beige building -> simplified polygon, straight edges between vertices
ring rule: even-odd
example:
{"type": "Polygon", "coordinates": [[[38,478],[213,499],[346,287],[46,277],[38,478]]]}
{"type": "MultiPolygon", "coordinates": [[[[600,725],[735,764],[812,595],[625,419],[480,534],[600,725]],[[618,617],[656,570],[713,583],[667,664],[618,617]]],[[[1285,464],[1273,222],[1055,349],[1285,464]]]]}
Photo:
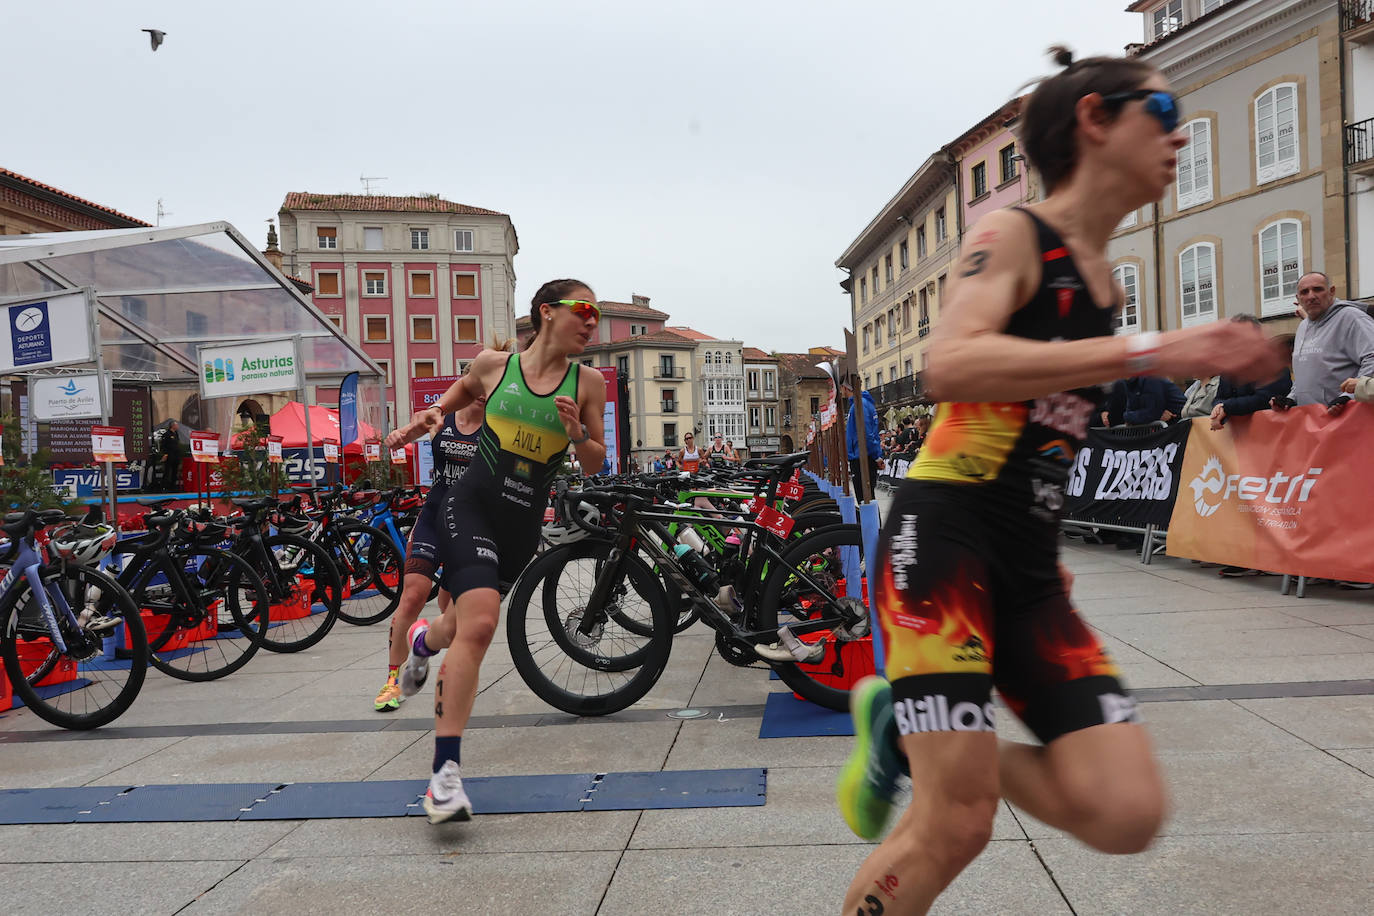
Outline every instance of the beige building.
{"type": "MultiPolygon", "coordinates": [[[[928,158],[834,263],[850,275],[841,285],[850,296],[851,321],[858,340],[858,373],[879,404],[883,386],[914,376],[925,368],[928,337],[944,297],[947,278],[958,252],[960,203],[955,180],[955,161],[943,150],[928,158]]],[[[899,387],[910,391],[910,381],[899,387]]]]}
{"type": "Polygon", "coordinates": [[[778,359],[758,348],[743,347],[743,355],[745,382],[744,386],[748,442],[747,454],[754,457],[775,454],[781,450],[780,430],[781,408],[778,380],[778,359]]]}
{"type": "Polygon", "coordinates": [[[1338,4],[1316,0],[1142,0],[1129,8],[1143,15],[1145,41],[1133,54],[1161,69],[1179,97],[1189,142],[1179,153],[1178,180],[1161,202],[1128,215],[1109,244],[1108,254],[1127,299],[1117,322],[1119,333],[1184,327],[1244,314],[1253,315],[1283,331],[1295,326],[1295,284],[1304,271],[1324,270],[1343,294],[1348,288],[1345,178],[1342,143],[1341,35],[1338,4]]]}
{"type": "Polygon", "coordinates": [[[732,443],[737,450],[748,449],[745,406],[743,345],[741,341],[718,339],[689,327],[669,326],[667,330],[697,342],[696,363],[699,382],[695,428],[701,444],[710,445],[717,434],[732,443]]]}

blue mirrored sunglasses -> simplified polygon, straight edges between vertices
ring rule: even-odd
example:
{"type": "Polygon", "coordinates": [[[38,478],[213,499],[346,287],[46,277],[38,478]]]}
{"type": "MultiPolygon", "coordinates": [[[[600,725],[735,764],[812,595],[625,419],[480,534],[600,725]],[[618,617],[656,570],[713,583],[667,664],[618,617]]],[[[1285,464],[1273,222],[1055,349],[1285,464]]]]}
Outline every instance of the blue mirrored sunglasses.
{"type": "Polygon", "coordinates": [[[1156,90],[1140,89],[1132,91],[1108,94],[1103,96],[1103,102],[1109,105],[1119,106],[1129,101],[1145,100],[1144,110],[1160,123],[1165,133],[1171,133],[1178,128],[1182,115],[1181,107],[1173,94],[1156,90]]]}

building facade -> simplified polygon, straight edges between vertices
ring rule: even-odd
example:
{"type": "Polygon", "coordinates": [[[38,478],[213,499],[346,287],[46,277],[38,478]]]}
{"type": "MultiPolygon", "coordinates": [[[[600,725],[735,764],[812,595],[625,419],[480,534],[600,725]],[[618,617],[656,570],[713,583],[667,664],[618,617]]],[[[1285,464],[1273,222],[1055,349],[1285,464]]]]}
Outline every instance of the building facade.
{"type": "Polygon", "coordinates": [[[1343,135],[1339,5],[1310,0],[1142,0],[1129,8],[1143,15],[1144,42],[1133,54],[1158,68],[1170,80],[1180,100],[1188,142],[1179,152],[1177,181],[1161,201],[1126,216],[1109,244],[1108,255],[1126,300],[1117,322],[1119,333],[1185,327],[1240,315],[1254,315],[1278,332],[1294,328],[1297,278],[1311,270],[1325,271],[1343,296],[1349,287],[1343,135]]]}
{"type": "Polygon", "coordinates": [[[38,234],[46,232],[147,227],[151,225],[145,222],[4,168],[0,168],[0,235],[38,234]]]}
{"type": "Polygon", "coordinates": [[[741,454],[754,457],[776,454],[781,450],[780,421],[782,416],[778,380],[778,359],[758,348],[744,347],[743,352],[748,450],[741,449],[741,454]]]}
{"type": "Polygon", "coordinates": [[[697,342],[696,360],[699,383],[695,428],[699,439],[708,446],[717,434],[732,442],[737,450],[748,449],[745,409],[743,343],[737,340],[721,340],[689,327],[669,326],[668,330],[697,342]]]}
{"type": "Polygon", "coordinates": [[[928,158],[836,261],[835,265],[850,273],[841,286],[849,295],[852,326],[858,339],[857,370],[865,386],[881,403],[882,386],[913,377],[925,368],[929,334],[937,317],[958,248],[961,218],[960,199],[956,185],[957,163],[945,149],[928,158]]]}
{"type": "Polygon", "coordinates": [[[410,414],[410,379],[459,374],[483,346],[515,336],[513,259],[519,246],[511,218],[498,212],[451,202],[435,196],[400,197],[288,192],[279,213],[283,270],[314,285],[313,303],[387,372],[390,423],[410,414]]]}
{"type": "Polygon", "coordinates": [[[1038,177],[1025,164],[1013,129],[1019,121],[1023,98],[1017,98],[1000,107],[951,143],[948,148],[958,164],[961,210],[960,233],[970,229],[987,213],[1035,200],[1039,189],[1038,177]]]}
{"type": "Polygon", "coordinates": [[[807,435],[811,422],[819,419],[820,412],[827,402],[830,394],[830,377],[818,364],[843,357],[843,352],[835,348],[820,347],[810,349],[805,353],[775,353],[779,371],[780,427],[780,453],[792,453],[807,449],[807,435]]]}
{"type": "Polygon", "coordinates": [[[1350,298],[1374,299],[1374,0],[1340,0],[1341,53],[1344,64],[1344,125],[1343,137],[1345,176],[1344,200],[1347,208],[1348,240],[1351,261],[1348,288],[1350,298]]]}

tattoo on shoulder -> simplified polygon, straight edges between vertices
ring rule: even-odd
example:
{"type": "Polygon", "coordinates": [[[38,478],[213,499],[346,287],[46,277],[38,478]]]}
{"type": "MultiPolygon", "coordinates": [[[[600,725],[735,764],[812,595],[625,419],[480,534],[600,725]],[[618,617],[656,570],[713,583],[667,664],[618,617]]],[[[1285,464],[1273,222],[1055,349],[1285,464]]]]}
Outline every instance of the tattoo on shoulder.
{"type": "Polygon", "coordinates": [[[984,271],[989,252],[983,248],[970,253],[966,258],[967,266],[960,276],[964,278],[972,277],[984,271]]]}

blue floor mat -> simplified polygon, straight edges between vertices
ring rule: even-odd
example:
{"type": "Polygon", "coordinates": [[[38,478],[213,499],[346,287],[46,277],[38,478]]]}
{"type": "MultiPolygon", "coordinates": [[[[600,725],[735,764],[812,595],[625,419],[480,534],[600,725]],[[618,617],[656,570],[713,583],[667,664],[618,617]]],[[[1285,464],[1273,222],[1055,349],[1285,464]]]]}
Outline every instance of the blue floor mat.
{"type": "Polygon", "coordinates": [[[815,736],[852,736],[854,731],[850,715],[846,712],[836,712],[796,698],[792,693],[775,692],[768,695],[758,738],[810,737],[815,736]]]}
{"type": "Polygon", "coordinates": [[[315,782],[287,784],[241,815],[240,820],[267,820],[333,818],[392,817],[407,815],[409,808],[417,808],[420,796],[426,791],[426,780],[390,780],[362,782],[315,782]]]}
{"type": "MultiPolygon", "coordinates": [[[[594,783],[597,774],[561,774],[493,777],[471,777],[463,780],[463,786],[473,804],[474,811],[480,814],[496,814],[570,812],[583,810],[583,803],[594,783]]],[[[423,809],[417,808],[407,813],[413,815],[424,815],[423,809]]]]}
{"type": "Polygon", "coordinates": [[[89,813],[78,814],[74,821],[80,823],[94,822],[233,821],[278,787],[278,783],[238,783],[232,784],[156,785],[135,787],[93,807],[89,813]]]}
{"type": "MultiPolygon", "coordinates": [[[[426,785],[425,780],[391,780],[371,782],[256,783],[123,786],[0,790],[0,824],[57,823],[170,822],[386,817],[424,815],[419,802],[426,785]]],[[[748,806],[765,804],[766,769],[746,769],[590,774],[526,775],[470,778],[463,781],[477,815],[500,814],[748,806]]]]}
{"type": "Polygon", "coordinates": [[[13,789],[0,791],[0,824],[57,824],[74,822],[79,812],[88,810],[126,790],[126,786],[50,788],[42,789],[13,789]]]}
{"type": "Polygon", "coordinates": [[[613,773],[607,774],[597,783],[588,801],[580,810],[591,811],[752,806],[764,805],[766,792],[766,770],[759,768],[740,769],[613,773]]]}
{"type": "MultiPolygon", "coordinates": [[[[35,691],[41,699],[45,700],[76,691],[90,685],[93,681],[79,677],[74,680],[57,684],[36,687],[35,691]]],[[[12,700],[12,707],[16,709],[24,707],[24,702],[16,691],[12,700]]]]}

